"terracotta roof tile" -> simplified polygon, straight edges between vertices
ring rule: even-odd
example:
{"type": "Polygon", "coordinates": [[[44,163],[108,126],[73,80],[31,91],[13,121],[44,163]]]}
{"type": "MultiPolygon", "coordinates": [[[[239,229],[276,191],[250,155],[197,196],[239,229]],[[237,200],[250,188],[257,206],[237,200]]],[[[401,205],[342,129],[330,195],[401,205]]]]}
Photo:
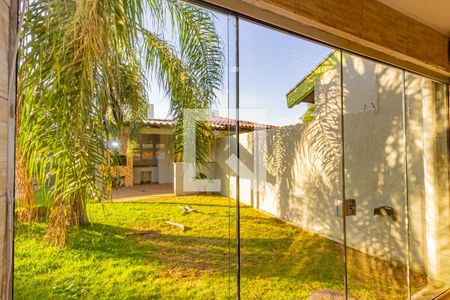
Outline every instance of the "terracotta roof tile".
{"type": "MultiPolygon", "coordinates": [[[[228,118],[216,116],[211,116],[210,121],[214,129],[221,130],[233,129],[236,125],[236,120],[228,118]]],[[[275,128],[278,126],[257,123],[248,121],[240,120],[239,123],[241,129],[249,130],[275,128]]],[[[173,120],[165,119],[149,119],[144,121],[144,125],[150,127],[169,127],[173,126],[175,122],[173,120]]]]}

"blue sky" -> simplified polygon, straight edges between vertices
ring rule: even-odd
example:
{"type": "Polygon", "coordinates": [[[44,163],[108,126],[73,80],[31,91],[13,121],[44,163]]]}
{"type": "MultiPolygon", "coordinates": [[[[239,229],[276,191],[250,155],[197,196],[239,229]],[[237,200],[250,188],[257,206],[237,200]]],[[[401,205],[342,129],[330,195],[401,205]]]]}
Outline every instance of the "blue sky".
{"type": "MultiPolygon", "coordinates": [[[[298,123],[300,116],[304,113],[306,106],[302,105],[289,109],[286,104],[286,93],[292,88],[330,53],[332,49],[288,34],[241,19],[239,25],[240,45],[239,49],[240,57],[240,107],[246,111],[241,118],[245,120],[276,125],[289,125],[298,123]],[[255,113],[250,112],[255,108],[255,113]]],[[[151,90],[149,96],[149,102],[155,105],[155,118],[167,118],[169,109],[169,99],[158,89],[156,81],[150,81],[151,90]]],[[[228,106],[228,61],[225,65],[224,83],[222,90],[218,92],[218,101],[216,108],[220,109],[219,114],[225,116],[228,106]]],[[[217,14],[216,28],[224,43],[224,54],[228,52],[228,40],[236,37],[227,35],[228,27],[227,15],[217,14]]]]}

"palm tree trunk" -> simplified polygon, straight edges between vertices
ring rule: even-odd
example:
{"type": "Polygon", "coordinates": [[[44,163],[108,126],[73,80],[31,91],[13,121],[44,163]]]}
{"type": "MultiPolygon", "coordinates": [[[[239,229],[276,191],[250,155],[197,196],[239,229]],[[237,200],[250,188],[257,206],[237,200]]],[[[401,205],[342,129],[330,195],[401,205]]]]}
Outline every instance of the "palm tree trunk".
{"type": "Polygon", "coordinates": [[[72,207],[72,226],[77,227],[78,227],[89,224],[89,221],[88,216],[86,210],[85,204],[83,201],[84,197],[79,197],[73,202],[72,207]]]}
{"type": "Polygon", "coordinates": [[[59,197],[53,201],[53,206],[52,206],[48,220],[48,226],[46,232],[45,238],[50,245],[59,246],[63,246],[67,242],[70,230],[70,223],[67,217],[68,210],[67,204],[63,198],[59,197]]]}
{"type": "Polygon", "coordinates": [[[73,195],[72,201],[67,201],[63,198],[59,197],[54,201],[48,220],[48,225],[45,237],[50,244],[57,246],[64,246],[68,239],[70,231],[74,228],[79,228],[80,226],[88,224],[89,222],[85,207],[81,193],[73,195]]]}
{"type": "Polygon", "coordinates": [[[34,188],[33,184],[26,167],[26,163],[25,159],[20,150],[20,147],[16,147],[16,152],[16,200],[19,206],[19,210],[17,216],[20,221],[25,222],[30,222],[37,221],[38,217],[38,210],[36,204],[36,197],[34,188]]]}

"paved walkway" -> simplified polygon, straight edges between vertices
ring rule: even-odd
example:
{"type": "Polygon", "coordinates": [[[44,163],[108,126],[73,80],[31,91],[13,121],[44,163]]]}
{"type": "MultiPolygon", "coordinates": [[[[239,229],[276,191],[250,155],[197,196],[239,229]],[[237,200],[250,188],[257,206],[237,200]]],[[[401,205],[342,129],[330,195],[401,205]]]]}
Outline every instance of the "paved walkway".
{"type": "Polygon", "coordinates": [[[113,189],[112,193],[112,197],[113,201],[123,201],[140,200],[145,199],[150,197],[165,196],[169,196],[173,195],[173,183],[167,184],[159,184],[151,183],[149,184],[136,185],[131,187],[122,187],[118,189],[113,189]]]}
{"type": "MultiPolygon", "coordinates": [[[[315,291],[309,296],[308,300],[342,300],[346,299],[344,293],[329,289],[324,289],[315,291]]],[[[357,300],[354,298],[349,296],[348,299],[351,300],[357,300]]]]}

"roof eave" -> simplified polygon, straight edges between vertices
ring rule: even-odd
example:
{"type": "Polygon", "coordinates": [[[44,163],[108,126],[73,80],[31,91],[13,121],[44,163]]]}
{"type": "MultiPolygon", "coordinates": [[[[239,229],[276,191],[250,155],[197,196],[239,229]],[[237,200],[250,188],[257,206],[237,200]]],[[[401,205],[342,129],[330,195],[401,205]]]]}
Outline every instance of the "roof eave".
{"type": "Polygon", "coordinates": [[[286,99],[288,108],[291,108],[301,103],[314,91],[314,87],[316,83],[321,77],[326,70],[328,70],[328,66],[325,66],[325,63],[331,59],[338,51],[334,50],[323,60],[307,75],[295,86],[286,94],[286,99]]]}

